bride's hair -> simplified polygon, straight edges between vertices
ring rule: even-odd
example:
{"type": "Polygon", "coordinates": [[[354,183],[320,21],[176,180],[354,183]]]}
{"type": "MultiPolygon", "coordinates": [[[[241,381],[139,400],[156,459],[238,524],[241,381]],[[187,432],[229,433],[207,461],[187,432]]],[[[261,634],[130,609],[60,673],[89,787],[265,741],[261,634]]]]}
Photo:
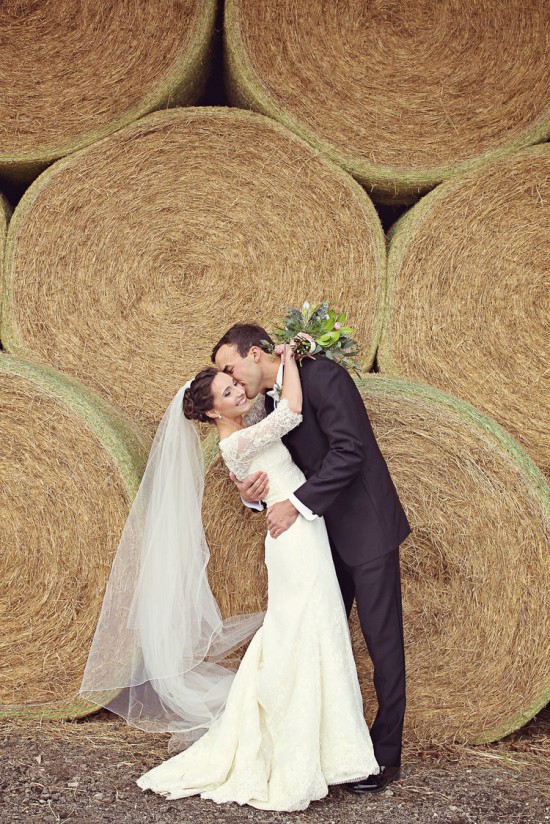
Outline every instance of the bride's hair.
{"type": "Polygon", "coordinates": [[[214,423],[213,419],[205,414],[212,409],[214,404],[212,389],[212,384],[213,380],[219,372],[218,368],[211,367],[200,371],[193,379],[189,387],[184,391],[182,406],[183,412],[186,418],[190,420],[196,420],[202,422],[214,423]]]}

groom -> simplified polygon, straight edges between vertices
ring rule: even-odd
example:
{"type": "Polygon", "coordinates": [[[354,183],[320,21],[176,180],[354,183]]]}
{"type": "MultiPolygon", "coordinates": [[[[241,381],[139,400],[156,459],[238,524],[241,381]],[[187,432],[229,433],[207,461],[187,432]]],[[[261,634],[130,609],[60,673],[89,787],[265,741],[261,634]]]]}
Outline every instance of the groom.
{"type": "MultiPolygon", "coordinates": [[[[345,787],[355,793],[377,792],[399,776],[402,734],[405,706],[405,671],[399,559],[399,546],[411,531],[384,459],[377,444],[362,399],[352,378],[345,369],[324,356],[303,360],[300,372],[303,392],[302,423],[282,438],[294,461],[304,473],[307,481],[286,500],[269,507],[267,515],[269,533],[275,538],[288,529],[300,514],[309,520],[324,515],[338,578],[348,617],[355,599],[361,627],[374,667],[374,681],[378,702],[378,712],[370,733],[381,773],[345,787]]],[[[264,393],[266,414],[272,412],[277,402],[283,374],[280,359],[265,352],[261,342],[271,340],[264,328],[251,324],[236,324],[218,342],[212,351],[212,361],[244,387],[248,399],[264,393]]],[[[235,481],[245,502],[259,502],[265,494],[268,483],[265,473],[256,473],[242,482],[235,481]]]]}

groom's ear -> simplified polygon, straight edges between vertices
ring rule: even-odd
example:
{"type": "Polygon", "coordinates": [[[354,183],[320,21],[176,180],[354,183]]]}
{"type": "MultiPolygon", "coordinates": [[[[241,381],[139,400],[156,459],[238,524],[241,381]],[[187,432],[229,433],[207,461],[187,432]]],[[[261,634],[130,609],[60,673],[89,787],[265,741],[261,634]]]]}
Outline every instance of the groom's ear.
{"type": "Polygon", "coordinates": [[[260,359],[262,351],[260,347],[256,346],[252,346],[249,351],[249,356],[253,359],[255,363],[258,363],[260,359]]]}

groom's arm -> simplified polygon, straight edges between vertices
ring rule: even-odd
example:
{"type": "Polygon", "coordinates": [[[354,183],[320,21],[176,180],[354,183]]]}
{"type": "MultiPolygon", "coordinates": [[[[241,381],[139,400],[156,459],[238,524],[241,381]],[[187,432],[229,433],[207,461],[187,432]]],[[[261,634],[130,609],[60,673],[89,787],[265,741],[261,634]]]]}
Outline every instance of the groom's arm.
{"type": "Polygon", "coordinates": [[[319,426],[327,438],[329,449],[318,471],[294,492],[295,497],[315,515],[323,515],[331,504],[360,472],[364,459],[364,448],[363,444],[367,415],[363,402],[351,377],[344,368],[334,368],[334,364],[320,360],[315,376],[311,373],[308,385],[308,400],[314,410],[319,426]]]}
{"type": "Polygon", "coordinates": [[[365,407],[352,378],[343,368],[320,357],[317,368],[309,370],[307,393],[310,415],[313,410],[320,427],[327,439],[329,446],[328,452],[318,471],[299,487],[289,499],[272,505],[267,511],[267,524],[272,537],[277,537],[289,528],[296,519],[299,510],[308,520],[323,515],[328,507],[361,471],[364,459],[364,445],[365,427],[370,427],[365,407]]]}
{"type": "Polygon", "coordinates": [[[268,491],[268,475],[263,471],[258,471],[249,476],[242,481],[236,478],[233,472],[229,473],[230,478],[237,487],[241,496],[241,499],[244,505],[252,509],[260,511],[266,507],[263,501],[268,491]]]}

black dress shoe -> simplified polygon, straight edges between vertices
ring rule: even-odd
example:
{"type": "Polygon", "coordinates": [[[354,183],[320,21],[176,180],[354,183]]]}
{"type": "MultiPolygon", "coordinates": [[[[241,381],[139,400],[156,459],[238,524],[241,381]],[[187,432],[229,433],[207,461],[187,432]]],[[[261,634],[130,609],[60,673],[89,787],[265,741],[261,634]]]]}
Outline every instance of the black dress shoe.
{"type": "Polygon", "coordinates": [[[380,773],[375,775],[371,775],[367,778],[356,782],[344,785],[345,789],[356,794],[364,794],[374,792],[378,792],[386,788],[388,784],[400,778],[400,767],[380,767],[380,773]]]}

